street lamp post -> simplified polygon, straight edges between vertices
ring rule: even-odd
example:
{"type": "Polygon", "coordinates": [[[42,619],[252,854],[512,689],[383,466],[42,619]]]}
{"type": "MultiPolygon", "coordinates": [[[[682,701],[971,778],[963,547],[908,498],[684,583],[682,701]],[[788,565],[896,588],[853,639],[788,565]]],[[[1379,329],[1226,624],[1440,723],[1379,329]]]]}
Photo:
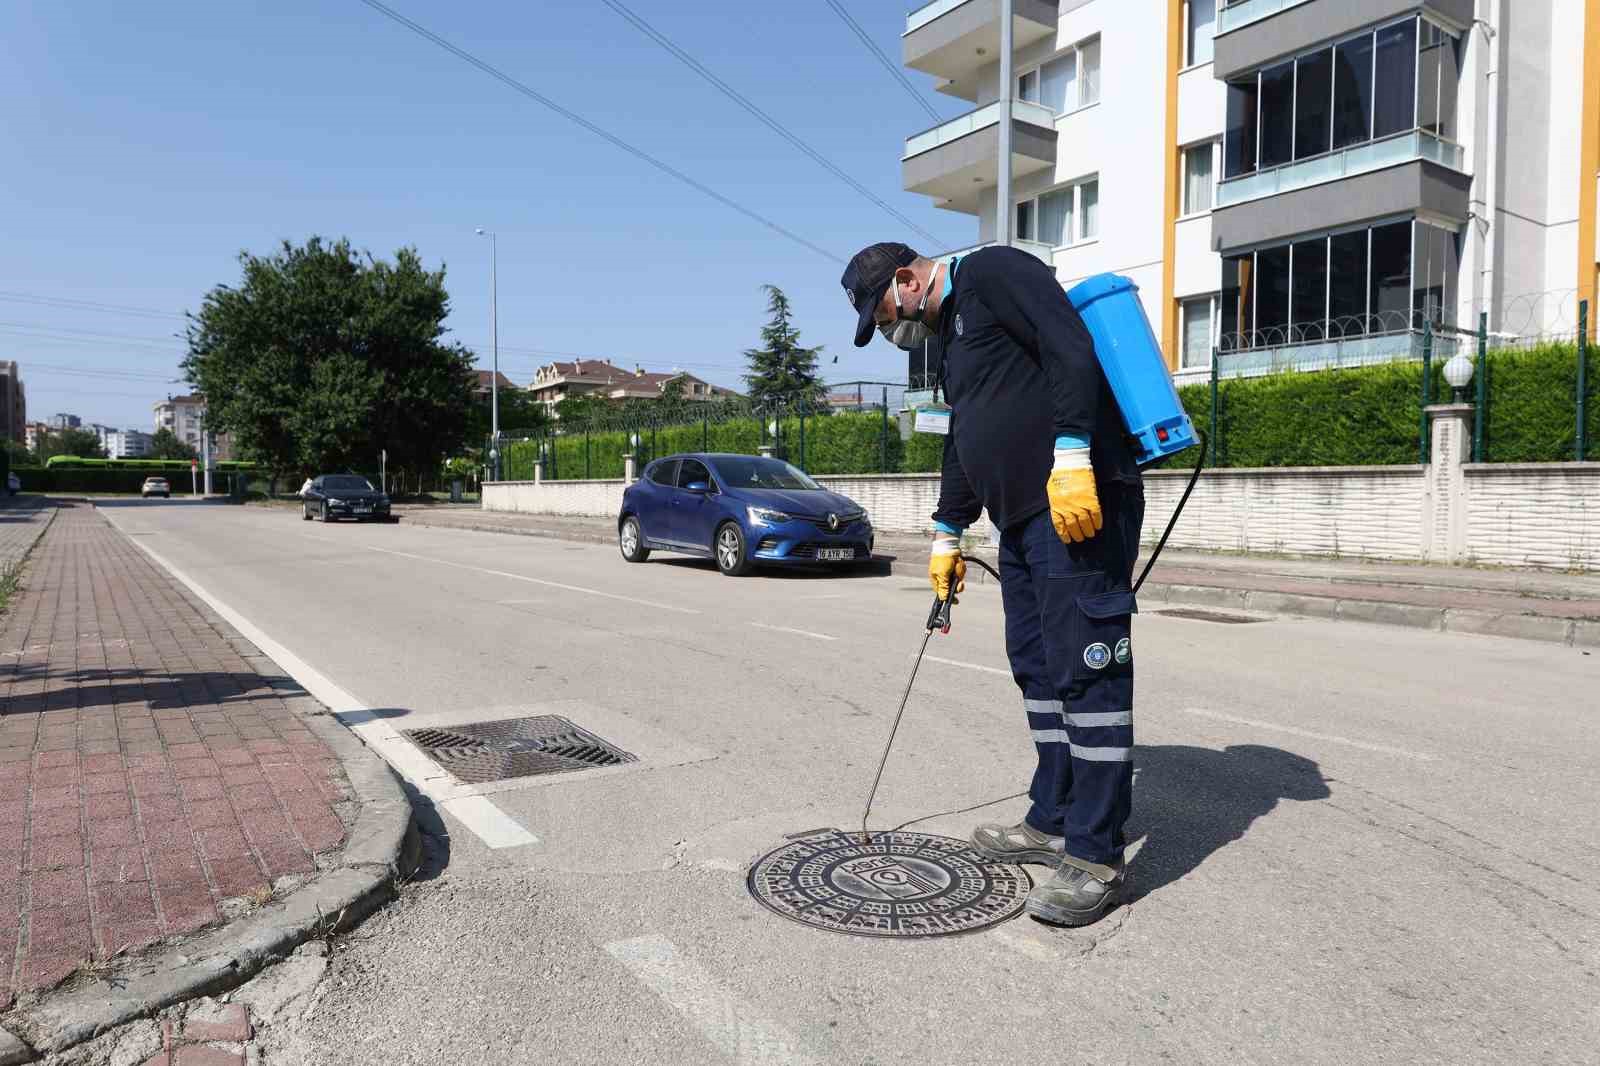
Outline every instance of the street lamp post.
{"type": "Polygon", "coordinates": [[[496,234],[479,226],[475,233],[480,236],[487,236],[491,242],[491,298],[490,303],[493,362],[491,382],[491,467],[495,481],[500,479],[499,458],[498,401],[498,342],[497,319],[497,251],[496,234]]]}

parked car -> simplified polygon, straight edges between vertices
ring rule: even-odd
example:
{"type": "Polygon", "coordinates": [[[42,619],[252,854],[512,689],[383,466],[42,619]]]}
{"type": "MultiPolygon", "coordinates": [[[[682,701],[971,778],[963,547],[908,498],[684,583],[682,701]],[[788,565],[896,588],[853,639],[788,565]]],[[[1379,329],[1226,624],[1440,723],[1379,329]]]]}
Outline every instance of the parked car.
{"type": "Polygon", "coordinates": [[[314,518],[324,522],[346,518],[353,518],[359,521],[374,520],[388,520],[390,516],[390,501],[388,496],[373,487],[365,477],[348,474],[329,474],[315,477],[301,493],[303,520],[309,521],[314,518]]]}
{"type": "Polygon", "coordinates": [[[644,562],[653,549],[713,558],[724,575],[744,575],[758,565],[815,565],[861,563],[871,558],[874,535],[866,510],[844,495],[825,489],[796,467],[777,459],[744,455],[694,453],[663,458],[647,465],[640,480],[625,490],[618,520],[619,548],[629,562],[644,562]]]}
{"type": "Polygon", "coordinates": [[[7,486],[9,495],[14,496],[18,494],[21,490],[21,481],[18,475],[13,472],[9,472],[7,486]]]}
{"type": "Polygon", "coordinates": [[[159,496],[163,498],[170,498],[171,491],[169,481],[162,477],[148,477],[143,482],[141,492],[142,498],[148,498],[154,496],[159,496]]]}

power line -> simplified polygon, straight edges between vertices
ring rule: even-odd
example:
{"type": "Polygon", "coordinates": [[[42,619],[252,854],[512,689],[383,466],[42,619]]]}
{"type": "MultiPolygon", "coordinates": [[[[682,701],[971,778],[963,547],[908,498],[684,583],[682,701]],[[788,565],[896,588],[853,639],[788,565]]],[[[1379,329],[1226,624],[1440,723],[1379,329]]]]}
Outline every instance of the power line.
{"type": "Polygon", "coordinates": [[[912,83],[905,76],[901,69],[888,58],[866,32],[841,5],[837,0],[825,0],[828,4],[850,28],[875,57],[937,123],[944,120],[912,83]]]}
{"type": "Polygon", "coordinates": [[[188,317],[181,313],[123,305],[105,303],[67,298],[51,297],[15,292],[0,292],[0,300],[91,311],[184,320],[188,317]]]}
{"type": "Polygon", "coordinates": [[[845,262],[842,258],[789,230],[772,220],[748,208],[566,108],[521,82],[376,0],[361,0],[361,2],[482,71],[516,91],[661,171],[782,236],[836,262],[845,262]]]}
{"type": "Polygon", "coordinates": [[[756,118],[809,157],[901,223],[929,240],[937,242],[941,239],[924,229],[873,193],[869,189],[821,154],[789,129],[719,77],[618,0],[602,0],[605,4],[756,118]]]}

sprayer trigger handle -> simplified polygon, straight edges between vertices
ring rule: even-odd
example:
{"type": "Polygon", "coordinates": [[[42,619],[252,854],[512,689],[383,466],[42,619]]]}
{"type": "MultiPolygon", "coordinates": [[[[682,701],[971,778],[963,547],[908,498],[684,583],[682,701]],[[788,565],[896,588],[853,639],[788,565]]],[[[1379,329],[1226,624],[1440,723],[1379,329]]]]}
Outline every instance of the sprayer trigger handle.
{"type": "Polygon", "coordinates": [[[945,634],[949,633],[951,626],[951,608],[954,598],[952,589],[952,595],[946,599],[935,598],[926,627],[929,631],[938,630],[945,634]]]}

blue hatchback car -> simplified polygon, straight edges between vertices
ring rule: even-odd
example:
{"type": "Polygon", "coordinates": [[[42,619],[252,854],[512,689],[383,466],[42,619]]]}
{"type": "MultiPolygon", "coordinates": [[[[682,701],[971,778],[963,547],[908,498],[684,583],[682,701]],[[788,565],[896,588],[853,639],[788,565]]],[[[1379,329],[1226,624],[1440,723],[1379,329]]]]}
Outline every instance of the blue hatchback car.
{"type": "Polygon", "coordinates": [[[696,453],[667,457],[648,464],[639,480],[625,490],[618,520],[619,547],[629,562],[644,562],[654,549],[713,558],[724,575],[746,575],[755,565],[842,564],[866,562],[871,556],[874,533],[865,510],[847,497],[823,488],[802,471],[778,459],[746,455],[696,453]]]}

